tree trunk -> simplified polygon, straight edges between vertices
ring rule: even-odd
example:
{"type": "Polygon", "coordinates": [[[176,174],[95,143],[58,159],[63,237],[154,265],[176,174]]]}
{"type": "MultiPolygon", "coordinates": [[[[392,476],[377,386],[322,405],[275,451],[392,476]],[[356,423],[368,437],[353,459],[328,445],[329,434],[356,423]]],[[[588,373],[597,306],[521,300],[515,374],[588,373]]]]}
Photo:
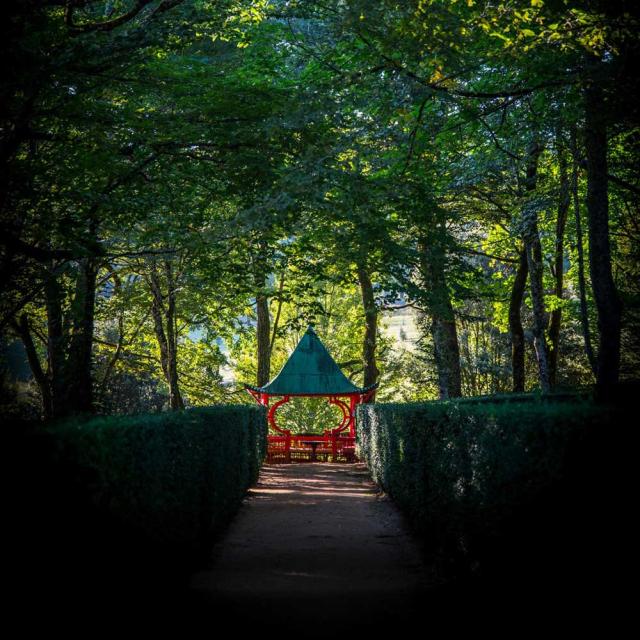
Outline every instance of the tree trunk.
{"type": "Polygon", "coordinates": [[[48,370],[51,392],[51,409],[52,417],[60,417],[64,415],[66,408],[64,404],[63,396],[66,385],[65,374],[65,359],[66,341],[62,309],[63,293],[52,264],[46,277],[44,290],[47,316],[47,336],[48,370]]]}
{"type": "Polygon", "coordinates": [[[270,364],[271,350],[270,337],[271,339],[269,305],[268,298],[265,293],[261,293],[256,296],[257,332],[257,355],[258,359],[257,376],[257,386],[260,387],[268,383],[270,376],[270,364]]]}
{"type": "Polygon", "coordinates": [[[461,397],[461,381],[460,352],[455,321],[455,317],[446,281],[445,270],[445,252],[440,239],[423,237],[419,241],[420,264],[426,296],[428,311],[432,321],[431,329],[434,345],[434,353],[438,377],[439,394],[441,399],[461,397]]]}
{"type": "Polygon", "coordinates": [[[48,419],[52,417],[52,405],[51,390],[48,378],[43,370],[32,338],[27,315],[23,313],[18,321],[15,321],[12,326],[23,342],[30,368],[41,393],[44,418],[48,419]]]}
{"type": "Polygon", "coordinates": [[[548,354],[548,348],[545,336],[545,324],[544,295],[542,279],[543,269],[541,246],[536,223],[535,229],[531,229],[528,233],[527,259],[530,277],[530,288],[533,311],[533,326],[534,344],[538,366],[539,381],[541,389],[545,394],[551,390],[548,354]]]}
{"type": "Polygon", "coordinates": [[[440,399],[459,397],[462,395],[461,388],[461,378],[459,348],[455,321],[433,316],[432,332],[439,380],[440,399]]]}
{"type": "Polygon", "coordinates": [[[252,256],[252,272],[256,295],[256,319],[257,363],[257,386],[261,387],[267,384],[270,378],[271,348],[272,344],[271,333],[271,322],[268,289],[268,275],[271,269],[269,245],[266,237],[260,237],[257,241],[257,251],[252,256]]]}
{"type": "MultiPolygon", "coordinates": [[[[559,172],[560,176],[559,195],[557,213],[554,261],[554,294],[559,301],[563,299],[564,281],[564,240],[565,230],[570,201],[570,194],[566,155],[561,143],[560,135],[557,135],[559,172]]],[[[549,378],[551,386],[555,386],[557,381],[558,360],[560,331],[562,316],[562,310],[559,305],[551,311],[548,333],[549,337],[549,378]]]]}
{"type": "Polygon", "coordinates": [[[93,408],[92,356],[97,268],[93,259],[85,258],[78,264],[75,290],[69,314],[63,314],[63,292],[52,264],[44,285],[45,302],[47,317],[47,373],[42,369],[31,336],[27,318],[24,314],[14,328],[19,334],[25,346],[32,373],[41,390],[45,417],[60,418],[74,414],[91,412],[93,408]]]}
{"type": "Polygon", "coordinates": [[[175,286],[170,263],[165,262],[165,271],[168,289],[166,306],[163,298],[161,282],[155,263],[152,267],[148,281],[152,294],[152,304],[151,311],[154,322],[154,327],[160,352],[161,365],[165,379],[169,387],[169,405],[172,410],[184,409],[184,403],[180,393],[177,369],[177,339],[175,331],[175,286]]]}
{"type": "Polygon", "coordinates": [[[170,409],[175,410],[184,409],[184,403],[179,388],[177,366],[177,352],[178,348],[176,326],[176,313],[175,284],[170,261],[165,261],[164,265],[167,282],[166,328],[167,352],[167,365],[168,381],[170,392],[170,409]]]}
{"type": "Polygon", "coordinates": [[[161,283],[154,264],[148,282],[152,295],[152,302],[151,311],[154,324],[154,329],[160,352],[160,357],[161,365],[165,379],[168,381],[168,350],[163,318],[164,313],[163,310],[164,306],[162,296],[161,283]]]}
{"type": "MultiPolygon", "coordinates": [[[[527,258],[532,306],[533,310],[533,331],[540,386],[542,391],[547,394],[550,390],[548,355],[545,333],[545,323],[542,252],[538,228],[538,215],[536,203],[531,206],[525,206],[522,217],[522,232],[527,258]]],[[[527,153],[526,183],[525,187],[528,192],[534,191],[536,186],[538,161],[542,148],[535,139],[530,144],[527,153]]]]}
{"type": "Polygon", "coordinates": [[[601,87],[596,82],[592,82],[584,89],[585,129],[585,148],[587,160],[587,207],[589,234],[589,261],[592,287],[598,315],[599,345],[597,363],[597,385],[601,391],[606,391],[618,381],[620,358],[621,305],[612,275],[608,212],[607,141],[606,114],[607,107],[601,87]]]}
{"type": "Polygon", "coordinates": [[[592,344],[588,313],[586,287],[584,263],[584,249],[578,185],[579,159],[576,129],[574,125],[571,132],[571,144],[573,160],[572,165],[572,186],[573,204],[576,229],[576,241],[580,306],[580,317],[587,358],[591,369],[594,375],[597,375],[597,364],[595,355],[592,344]]]}
{"type": "MultiPolygon", "coordinates": [[[[372,283],[368,272],[362,264],[358,264],[357,271],[361,292],[365,323],[365,329],[363,341],[363,354],[364,376],[363,386],[367,387],[374,384],[377,380],[379,375],[379,370],[376,363],[377,331],[378,313],[375,300],[372,283]]],[[[374,395],[371,396],[371,402],[374,402],[374,395]]]]}
{"type": "Polygon", "coordinates": [[[524,332],[521,317],[521,310],[528,274],[528,265],[526,252],[523,247],[519,254],[519,260],[511,292],[508,316],[511,339],[512,387],[513,392],[525,392],[525,347],[524,332]]]}
{"type": "Polygon", "coordinates": [[[272,354],[276,338],[283,305],[283,295],[285,280],[286,269],[283,269],[280,279],[277,300],[277,309],[272,329],[269,350],[270,354],[272,354]]]}
{"type": "Polygon", "coordinates": [[[85,258],[80,261],[74,298],[71,311],[72,319],[72,333],[69,344],[69,351],[64,370],[65,388],[63,394],[64,401],[63,405],[65,414],[82,413],[89,412],[93,409],[92,374],[92,356],[97,269],[94,260],[90,258],[85,258]]]}

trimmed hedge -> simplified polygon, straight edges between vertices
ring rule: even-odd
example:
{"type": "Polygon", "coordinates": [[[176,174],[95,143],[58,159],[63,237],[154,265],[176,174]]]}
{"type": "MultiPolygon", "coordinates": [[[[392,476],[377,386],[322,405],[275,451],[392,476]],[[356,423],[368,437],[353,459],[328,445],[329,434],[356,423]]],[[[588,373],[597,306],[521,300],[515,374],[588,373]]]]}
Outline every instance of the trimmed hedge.
{"type": "Polygon", "coordinates": [[[158,414],[93,418],[88,421],[71,421],[50,425],[47,429],[55,444],[58,468],[74,469],[75,485],[81,486],[88,507],[112,520],[123,536],[164,549],[197,550],[203,548],[212,535],[234,513],[247,489],[256,480],[266,452],[266,423],[264,407],[229,405],[158,414]]]}
{"type": "MultiPolygon", "coordinates": [[[[612,463],[609,443],[619,445],[615,428],[624,425],[621,411],[578,397],[544,398],[530,397],[469,399],[425,403],[361,405],[358,409],[358,455],[368,466],[373,478],[401,508],[433,553],[444,579],[472,576],[490,568],[501,554],[506,563],[516,557],[520,560],[547,534],[550,546],[535,557],[541,557],[565,535],[568,546],[572,537],[592,532],[594,523],[603,518],[599,503],[606,484],[612,463]],[[576,531],[583,523],[587,527],[584,532],[576,531]]],[[[608,499],[613,501],[620,492],[620,486],[614,486],[608,499]]]]}

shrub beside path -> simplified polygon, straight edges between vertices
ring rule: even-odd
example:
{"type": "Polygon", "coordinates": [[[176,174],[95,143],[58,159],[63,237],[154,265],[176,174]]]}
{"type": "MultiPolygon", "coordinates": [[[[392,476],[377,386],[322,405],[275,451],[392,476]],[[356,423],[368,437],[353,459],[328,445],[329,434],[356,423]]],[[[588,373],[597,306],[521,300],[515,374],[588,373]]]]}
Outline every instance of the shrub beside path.
{"type": "Polygon", "coordinates": [[[199,614],[214,613],[241,628],[248,627],[299,630],[309,635],[366,627],[410,627],[423,607],[422,598],[429,581],[429,573],[419,546],[409,533],[400,513],[388,497],[380,495],[363,464],[308,464],[264,465],[257,485],[251,489],[239,512],[224,535],[214,546],[208,568],[193,575],[190,586],[192,601],[197,601],[199,614]]]}

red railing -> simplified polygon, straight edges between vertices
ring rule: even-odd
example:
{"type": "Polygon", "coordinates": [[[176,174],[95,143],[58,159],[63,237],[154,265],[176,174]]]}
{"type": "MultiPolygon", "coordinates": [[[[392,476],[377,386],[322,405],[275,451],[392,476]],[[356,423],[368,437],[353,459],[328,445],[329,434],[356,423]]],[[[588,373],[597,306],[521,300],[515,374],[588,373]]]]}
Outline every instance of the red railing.
{"type": "Polygon", "coordinates": [[[293,434],[283,429],[280,435],[268,435],[268,450],[267,461],[271,463],[308,462],[320,461],[327,462],[356,462],[355,447],[355,438],[330,431],[326,431],[322,434],[293,434]]]}

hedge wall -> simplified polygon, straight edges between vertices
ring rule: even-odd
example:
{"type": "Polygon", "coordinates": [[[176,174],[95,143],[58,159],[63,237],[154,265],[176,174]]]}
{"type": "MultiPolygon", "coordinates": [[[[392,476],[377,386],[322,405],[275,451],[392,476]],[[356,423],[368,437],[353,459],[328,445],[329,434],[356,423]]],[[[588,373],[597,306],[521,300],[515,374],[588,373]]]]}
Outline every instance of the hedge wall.
{"type": "Polygon", "coordinates": [[[366,462],[375,481],[392,497],[422,536],[446,579],[490,571],[501,556],[503,562],[521,561],[529,554],[533,563],[551,554],[576,547],[598,527],[608,527],[605,503],[612,504],[623,494],[610,475],[615,463],[612,447],[620,448],[619,428],[624,426],[621,412],[612,406],[601,406],[583,398],[560,397],[552,400],[533,396],[508,399],[493,398],[406,404],[379,404],[358,406],[358,455],[366,462]]]}
{"type": "Polygon", "coordinates": [[[203,546],[210,537],[235,511],[247,489],[256,479],[266,451],[266,422],[264,408],[255,406],[231,405],[149,415],[102,417],[82,422],[62,422],[46,428],[53,438],[59,468],[73,469],[77,485],[82,486],[85,499],[96,512],[108,517],[129,535],[153,545],[195,550],[203,546]]]}

